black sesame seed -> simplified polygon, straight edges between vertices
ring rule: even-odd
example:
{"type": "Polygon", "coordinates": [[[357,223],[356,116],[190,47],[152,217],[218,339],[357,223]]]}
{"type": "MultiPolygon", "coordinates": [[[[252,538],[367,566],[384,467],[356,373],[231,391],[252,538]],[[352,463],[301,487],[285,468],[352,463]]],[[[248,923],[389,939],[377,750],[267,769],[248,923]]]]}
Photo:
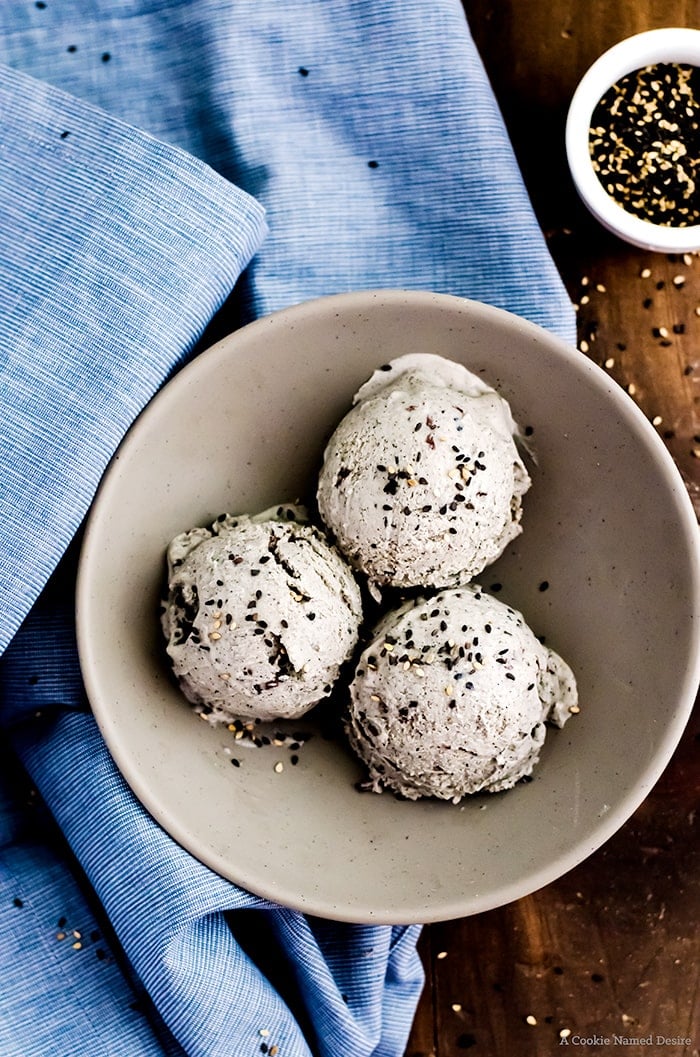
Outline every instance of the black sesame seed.
{"type": "Polygon", "coordinates": [[[298,72],[300,76],[305,77],[309,76],[309,70],[303,66],[298,68],[298,72]]]}
{"type": "Polygon", "coordinates": [[[14,907],[18,908],[22,908],[24,906],[24,902],[18,897],[13,898],[13,903],[14,907]]]}
{"type": "Polygon", "coordinates": [[[111,56],[109,52],[104,52],[101,56],[101,61],[104,63],[110,62],[111,56]]]}
{"type": "MultiPolygon", "coordinates": [[[[589,137],[591,160],[601,184],[620,206],[643,219],[666,226],[684,226],[697,223],[700,218],[700,196],[697,185],[697,174],[700,140],[698,121],[699,99],[697,69],[673,63],[658,63],[633,71],[616,82],[602,97],[592,115],[589,137]]],[[[655,288],[663,290],[664,282],[658,281],[655,288]]]]}
{"type": "Polygon", "coordinates": [[[539,584],[539,590],[542,592],[546,591],[549,587],[549,583],[546,579],[539,584]]]}

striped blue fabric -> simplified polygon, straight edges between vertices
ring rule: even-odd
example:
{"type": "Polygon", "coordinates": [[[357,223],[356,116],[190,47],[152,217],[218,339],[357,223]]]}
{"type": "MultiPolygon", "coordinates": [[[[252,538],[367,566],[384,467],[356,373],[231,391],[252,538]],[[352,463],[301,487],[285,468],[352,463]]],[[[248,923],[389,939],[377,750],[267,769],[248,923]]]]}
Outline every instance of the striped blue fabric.
{"type": "Polygon", "coordinates": [[[219,878],[178,847],[136,802],[107,753],[87,706],[76,658],[72,612],[75,552],[81,523],[105,466],[132,420],[173,371],[214,336],[272,310],[324,294],[378,286],[437,290],[477,298],[516,312],[573,340],[574,315],[534,218],[499,112],[457,0],[103,0],[40,0],[0,6],[0,649],[0,710],[7,762],[0,785],[0,1053],[5,1057],[214,1057],[277,1054],[281,1057],[401,1057],[424,977],[416,951],[418,928],[353,926],[315,920],[258,899],[219,878]]]}

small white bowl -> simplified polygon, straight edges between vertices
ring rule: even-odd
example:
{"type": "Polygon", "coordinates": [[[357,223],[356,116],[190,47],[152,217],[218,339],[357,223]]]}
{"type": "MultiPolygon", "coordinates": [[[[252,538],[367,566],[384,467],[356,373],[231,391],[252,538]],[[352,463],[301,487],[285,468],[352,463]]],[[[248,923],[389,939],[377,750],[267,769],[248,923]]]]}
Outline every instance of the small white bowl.
{"type": "Polygon", "coordinates": [[[633,215],[610,196],[601,183],[592,165],[589,150],[589,131],[593,112],[604,93],[618,80],[635,70],[659,63],[678,63],[700,67],[700,30],[684,28],[665,28],[644,32],[622,40],[600,56],[582,78],[573,96],[567,118],[565,139],[568,162],[574,183],[581,198],[590,211],[603,226],[627,242],[649,250],[671,253],[700,251],[700,225],[681,227],[662,226],[633,215]]]}

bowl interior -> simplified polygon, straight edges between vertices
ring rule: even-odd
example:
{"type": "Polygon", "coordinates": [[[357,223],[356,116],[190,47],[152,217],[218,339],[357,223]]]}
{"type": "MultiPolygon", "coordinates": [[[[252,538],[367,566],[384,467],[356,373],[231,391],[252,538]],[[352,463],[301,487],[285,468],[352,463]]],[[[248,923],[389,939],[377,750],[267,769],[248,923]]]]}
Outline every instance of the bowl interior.
{"type": "Polygon", "coordinates": [[[663,252],[692,252],[700,249],[700,224],[682,228],[657,225],[635,216],[618,203],[603,187],[592,165],[589,150],[589,132],[592,114],[600,99],[615,82],[633,71],[658,63],[678,63],[683,65],[700,66],[700,30],[674,27],[669,27],[636,34],[621,41],[602,54],[585,73],[573,96],[567,117],[565,137],[567,157],[573,181],[582,200],[602,225],[627,241],[642,248],[663,252]]]}
{"type": "Polygon", "coordinates": [[[112,463],[91,513],[81,559],[77,610],[80,657],[91,703],[108,746],[138,798],[172,836],[215,871],[256,893],[298,909],[339,920],[401,922],[447,919],[498,906],[550,882],[590,853],[624,822],[654,784],[680,736],[694,698],[698,675],[698,580],[696,524],[682,483],[658,436],[624,392],[585,357],[537,327],[497,309],[445,295],[380,291],[327,298],[278,313],[232,334],[179,373],[142,414],[112,463]],[[158,614],[166,545],[175,534],[225,512],[250,512],[309,494],[327,438],[372,370],[394,356],[411,351],[440,353],[481,374],[510,401],[517,421],[532,428],[532,487],[525,499],[522,535],[480,581],[523,612],[530,625],[570,662],[578,679],[582,713],[550,734],[533,780],[504,794],[479,796],[457,805],[428,801],[412,803],[356,791],[362,770],[343,743],[315,721],[297,720],[292,727],[315,736],[303,744],[294,767],[287,747],[253,747],[197,719],[171,681],[161,643],[158,614]]]}

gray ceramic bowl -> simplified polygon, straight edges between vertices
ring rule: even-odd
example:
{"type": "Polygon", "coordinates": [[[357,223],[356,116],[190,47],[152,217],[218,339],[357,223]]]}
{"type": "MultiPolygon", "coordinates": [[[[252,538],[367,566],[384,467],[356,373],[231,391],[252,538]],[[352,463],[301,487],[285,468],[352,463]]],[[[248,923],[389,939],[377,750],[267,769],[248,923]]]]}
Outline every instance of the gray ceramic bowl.
{"type": "Polygon", "coordinates": [[[594,851],[627,819],[658,779],[687,722],[698,684],[700,587],[697,524],[681,480],[659,437],[629,397],[591,361],[546,332],[503,311],[446,295],[381,291],[341,295],[293,307],[241,329],[199,357],[164,388],[135,424],[103,481],[91,515],[82,554],[77,605],[80,656],[89,697],[109,749],[137,797],[172,836],[211,868],[247,889],[294,908],[338,920],[404,923],[448,919],[496,907],[547,884],[594,851]],[[363,771],[341,740],[317,735],[302,746],[294,767],[286,747],[242,748],[227,729],[213,729],[194,715],[172,682],[164,658],[157,613],[166,544],[177,533],[225,512],[253,511],[309,493],[328,436],[373,368],[411,350],[442,354],[481,374],[508,399],[521,426],[530,426],[537,459],[525,505],[522,536],[480,579],[484,586],[501,583],[500,597],[522,610],[531,626],[570,662],[578,678],[582,711],[560,731],[551,731],[533,780],[504,794],[479,796],[462,803],[411,802],[355,791],[363,771]]]}

